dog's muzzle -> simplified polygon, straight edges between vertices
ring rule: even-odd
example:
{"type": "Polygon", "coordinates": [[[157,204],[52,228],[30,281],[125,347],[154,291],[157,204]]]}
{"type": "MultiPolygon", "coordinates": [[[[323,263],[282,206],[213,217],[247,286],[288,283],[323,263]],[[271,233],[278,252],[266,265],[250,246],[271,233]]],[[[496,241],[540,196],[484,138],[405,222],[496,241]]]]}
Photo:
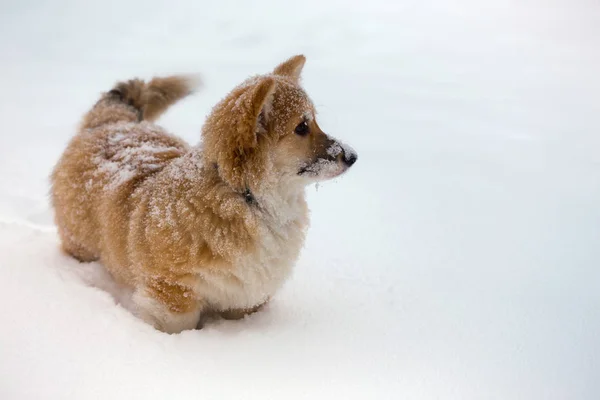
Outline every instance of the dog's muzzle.
{"type": "Polygon", "coordinates": [[[331,139],[331,143],[326,152],[331,160],[340,161],[347,167],[351,166],[357,161],[358,157],[356,151],[349,146],[336,140],[331,139]]]}
{"type": "Polygon", "coordinates": [[[352,150],[348,152],[344,150],[343,152],[342,159],[345,164],[349,167],[353,165],[357,160],[358,157],[356,152],[352,150]]]}

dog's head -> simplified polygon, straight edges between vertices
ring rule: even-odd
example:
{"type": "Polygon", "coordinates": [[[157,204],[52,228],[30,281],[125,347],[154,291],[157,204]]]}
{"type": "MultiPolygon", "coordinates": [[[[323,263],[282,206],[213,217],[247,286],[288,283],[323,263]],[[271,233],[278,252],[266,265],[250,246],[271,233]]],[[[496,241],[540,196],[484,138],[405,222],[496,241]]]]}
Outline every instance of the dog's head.
{"type": "Polygon", "coordinates": [[[203,129],[203,146],[206,159],[218,166],[221,177],[237,190],[254,189],[260,184],[283,183],[303,185],[339,176],[355,163],[357,155],[352,149],[324,133],[317,123],[315,106],[299,84],[300,74],[305,62],[305,56],[298,55],[277,66],[272,74],[262,75],[251,78],[236,88],[213,109],[203,129]]]}

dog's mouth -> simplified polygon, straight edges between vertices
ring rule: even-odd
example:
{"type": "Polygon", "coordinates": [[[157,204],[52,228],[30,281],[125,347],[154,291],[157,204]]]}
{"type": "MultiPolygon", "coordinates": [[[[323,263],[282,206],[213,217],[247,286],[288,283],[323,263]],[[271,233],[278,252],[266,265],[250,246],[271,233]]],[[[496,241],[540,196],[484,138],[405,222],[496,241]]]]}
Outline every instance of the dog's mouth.
{"type": "Polygon", "coordinates": [[[335,141],[333,141],[331,145],[326,149],[326,156],[318,158],[314,161],[301,166],[297,175],[323,179],[329,179],[334,178],[342,174],[350,168],[356,161],[358,157],[355,151],[350,147],[335,141]]]}
{"type": "Polygon", "coordinates": [[[300,176],[312,178],[324,179],[331,179],[336,177],[344,173],[349,167],[340,162],[336,160],[318,159],[318,160],[310,164],[305,165],[300,168],[298,174],[300,176]]]}

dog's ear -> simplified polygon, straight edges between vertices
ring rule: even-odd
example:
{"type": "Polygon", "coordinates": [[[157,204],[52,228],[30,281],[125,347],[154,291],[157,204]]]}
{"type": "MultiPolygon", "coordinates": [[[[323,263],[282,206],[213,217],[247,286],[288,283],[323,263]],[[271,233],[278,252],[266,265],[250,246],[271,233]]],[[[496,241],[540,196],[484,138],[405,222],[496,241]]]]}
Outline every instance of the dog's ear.
{"type": "Polygon", "coordinates": [[[275,69],[273,74],[283,76],[290,78],[294,82],[298,83],[303,68],[306,61],[305,55],[296,55],[279,65],[275,69]]]}
{"type": "Polygon", "coordinates": [[[203,128],[203,151],[206,158],[217,165],[221,177],[237,190],[241,191],[247,188],[247,175],[257,174],[253,170],[262,166],[260,158],[262,153],[259,147],[259,134],[268,128],[273,96],[276,86],[275,77],[261,77],[255,81],[252,81],[236,89],[213,109],[203,128]]]}
{"type": "Polygon", "coordinates": [[[266,127],[261,125],[266,124],[269,117],[275,84],[274,78],[265,78],[242,94],[236,103],[237,103],[239,115],[236,132],[237,148],[242,150],[246,149],[253,148],[257,145],[257,133],[266,127]]]}

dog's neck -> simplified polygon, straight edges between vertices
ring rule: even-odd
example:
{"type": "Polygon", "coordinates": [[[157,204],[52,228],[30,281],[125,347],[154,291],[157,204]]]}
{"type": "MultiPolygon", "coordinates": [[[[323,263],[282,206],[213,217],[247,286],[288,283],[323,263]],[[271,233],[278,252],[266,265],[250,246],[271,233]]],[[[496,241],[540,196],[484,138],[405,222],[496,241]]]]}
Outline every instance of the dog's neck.
{"type": "Polygon", "coordinates": [[[285,179],[274,177],[270,179],[264,179],[259,186],[254,188],[250,193],[255,203],[249,205],[257,208],[263,213],[275,220],[285,224],[302,216],[306,210],[305,193],[305,186],[296,182],[290,182],[285,179]]]}
{"type": "MultiPolygon", "coordinates": [[[[236,189],[225,180],[219,172],[220,168],[217,163],[213,162],[209,168],[213,168],[216,172],[223,184],[229,186],[230,190],[239,194],[246,202],[247,206],[264,215],[274,222],[286,224],[293,220],[303,217],[307,211],[305,197],[305,184],[298,179],[293,178],[289,179],[273,174],[267,174],[258,178],[253,182],[242,188],[236,189]]],[[[197,154],[199,159],[203,158],[200,147],[191,151],[197,154]]]]}
{"type": "Polygon", "coordinates": [[[242,195],[244,196],[245,200],[248,205],[257,205],[257,201],[251,190],[248,188],[247,188],[243,191],[242,195]]]}

